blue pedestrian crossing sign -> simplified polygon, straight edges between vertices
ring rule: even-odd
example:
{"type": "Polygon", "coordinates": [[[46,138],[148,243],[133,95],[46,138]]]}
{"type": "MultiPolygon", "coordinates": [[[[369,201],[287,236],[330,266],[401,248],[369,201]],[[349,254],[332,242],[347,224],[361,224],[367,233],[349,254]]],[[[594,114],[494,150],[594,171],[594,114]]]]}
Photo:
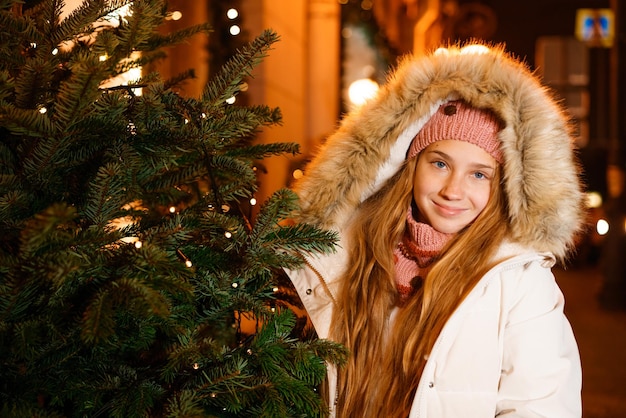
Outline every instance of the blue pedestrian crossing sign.
{"type": "Polygon", "coordinates": [[[592,47],[605,47],[609,48],[613,46],[615,24],[613,11],[610,9],[585,9],[577,9],[576,20],[576,37],[581,41],[592,47]]]}

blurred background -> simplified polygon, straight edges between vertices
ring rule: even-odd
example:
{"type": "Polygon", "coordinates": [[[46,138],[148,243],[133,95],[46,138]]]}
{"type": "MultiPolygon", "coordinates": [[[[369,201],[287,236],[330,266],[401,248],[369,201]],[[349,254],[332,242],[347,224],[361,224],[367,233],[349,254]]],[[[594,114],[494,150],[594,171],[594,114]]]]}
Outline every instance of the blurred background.
{"type": "MultiPolygon", "coordinates": [[[[169,8],[172,12],[165,31],[207,21],[212,23],[214,30],[209,36],[197,36],[188,43],[168,51],[168,58],[156,68],[165,77],[172,77],[189,69],[195,69],[196,78],[181,86],[180,95],[199,96],[205,84],[234,52],[265,29],[273,29],[282,37],[272,52],[255,71],[246,91],[236,97],[236,104],[249,105],[262,104],[281,108],[284,124],[260,132],[256,141],[286,141],[300,143],[301,154],[293,158],[274,157],[259,172],[258,202],[304,173],[307,162],[316,149],[337,126],[342,115],[372,95],[403,54],[423,54],[443,44],[476,39],[505,44],[508,51],[522,59],[562,101],[571,115],[588,195],[589,218],[587,232],[578,242],[576,255],[565,269],[557,269],[556,274],[567,300],[567,311],[580,345],[584,374],[584,417],[626,417],[626,200],[624,188],[626,165],[626,6],[617,0],[527,0],[521,1],[471,0],[169,0],[169,8]]],[[[68,13],[83,1],[68,0],[65,7],[68,13]]]]}

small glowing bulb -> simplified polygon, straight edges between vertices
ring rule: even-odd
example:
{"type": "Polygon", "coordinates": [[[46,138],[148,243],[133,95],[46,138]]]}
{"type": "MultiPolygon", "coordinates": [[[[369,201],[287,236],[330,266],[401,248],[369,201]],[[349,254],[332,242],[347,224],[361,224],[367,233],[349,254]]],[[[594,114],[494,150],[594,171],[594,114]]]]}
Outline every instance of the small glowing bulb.
{"type": "Polygon", "coordinates": [[[609,224],[606,220],[602,219],[598,219],[596,226],[596,229],[599,235],[605,235],[608,233],[609,229],[609,224]]]}
{"type": "Polygon", "coordinates": [[[232,20],[233,19],[237,18],[239,15],[239,14],[237,10],[233,8],[230,9],[226,12],[228,18],[232,20]]]}
{"type": "Polygon", "coordinates": [[[175,213],[176,209],[174,206],[172,206],[169,208],[169,212],[171,213],[175,213]]]}
{"type": "Polygon", "coordinates": [[[226,100],[226,103],[229,104],[233,104],[237,101],[236,100],[235,96],[232,96],[226,100]]]}
{"type": "Polygon", "coordinates": [[[279,290],[279,288],[277,287],[273,287],[273,292],[278,292],[279,290]]]}
{"type": "Polygon", "coordinates": [[[221,206],[223,212],[225,212],[225,213],[230,211],[230,206],[225,204],[223,206],[222,204],[222,208],[221,206]]]}
{"type": "Polygon", "coordinates": [[[250,204],[253,206],[257,204],[257,200],[255,198],[251,198],[250,200],[250,204]]]}
{"type": "Polygon", "coordinates": [[[231,35],[236,36],[240,34],[241,30],[241,28],[237,25],[232,25],[229,31],[231,35]]]}
{"type": "Polygon", "coordinates": [[[142,246],[142,242],[140,241],[136,241],[134,245],[137,249],[141,248],[142,246]]]}
{"type": "Polygon", "coordinates": [[[199,369],[199,365],[198,363],[194,363],[192,367],[196,370],[199,369]]]}
{"type": "Polygon", "coordinates": [[[108,58],[108,57],[105,53],[103,56],[102,54],[99,58],[100,62],[103,62],[107,60],[108,58]]]}
{"type": "Polygon", "coordinates": [[[365,78],[367,79],[360,79],[355,81],[349,86],[348,91],[349,98],[352,103],[358,106],[363,104],[367,101],[375,96],[379,89],[379,85],[373,80],[365,78]]]}
{"type": "Polygon", "coordinates": [[[39,110],[39,111],[41,114],[45,114],[47,112],[47,108],[45,107],[41,107],[39,110]]]}
{"type": "Polygon", "coordinates": [[[238,286],[238,283],[234,282],[233,284],[232,282],[232,287],[235,288],[239,287],[238,286]]]}
{"type": "Polygon", "coordinates": [[[191,261],[190,260],[186,260],[185,263],[186,267],[191,268],[193,265],[191,261]]]}
{"type": "Polygon", "coordinates": [[[201,118],[205,119],[207,117],[206,113],[202,113],[201,116],[201,118]]]}
{"type": "Polygon", "coordinates": [[[587,205],[588,207],[593,208],[598,208],[602,206],[602,197],[600,193],[596,192],[588,192],[586,197],[587,205]]]}
{"type": "Polygon", "coordinates": [[[179,11],[173,11],[171,15],[171,19],[175,21],[180,20],[182,17],[182,13],[179,11]]]}
{"type": "Polygon", "coordinates": [[[224,234],[226,238],[230,238],[232,237],[232,233],[228,231],[226,231],[225,234],[224,234]]]}
{"type": "Polygon", "coordinates": [[[302,178],[304,174],[302,170],[298,169],[297,169],[293,171],[292,175],[294,179],[298,179],[302,178]]]}
{"type": "Polygon", "coordinates": [[[37,44],[35,42],[31,42],[30,45],[31,48],[37,48],[37,44]]]}
{"type": "Polygon", "coordinates": [[[185,118],[184,121],[185,124],[188,124],[189,123],[189,119],[185,118]]]}
{"type": "Polygon", "coordinates": [[[51,51],[52,55],[57,55],[59,51],[58,48],[55,48],[51,51]]]}

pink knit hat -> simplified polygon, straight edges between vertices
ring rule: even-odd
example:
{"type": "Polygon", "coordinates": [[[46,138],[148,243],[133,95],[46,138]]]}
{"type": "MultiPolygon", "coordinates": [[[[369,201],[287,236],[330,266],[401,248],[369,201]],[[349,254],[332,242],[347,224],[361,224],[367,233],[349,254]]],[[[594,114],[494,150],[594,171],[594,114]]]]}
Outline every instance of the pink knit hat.
{"type": "Polygon", "coordinates": [[[493,112],[485,109],[480,109],[471,107],[462,101],[451,101],[441,105],[437,111],[427,122],[412,141],[407,154],[408,159],[412,158],[432,143],[441,140],[461,140],[479,146],[491,155],[499,163],[503,163],[503,157],[499,145],[497,134],[503,127],[493,112]]]}

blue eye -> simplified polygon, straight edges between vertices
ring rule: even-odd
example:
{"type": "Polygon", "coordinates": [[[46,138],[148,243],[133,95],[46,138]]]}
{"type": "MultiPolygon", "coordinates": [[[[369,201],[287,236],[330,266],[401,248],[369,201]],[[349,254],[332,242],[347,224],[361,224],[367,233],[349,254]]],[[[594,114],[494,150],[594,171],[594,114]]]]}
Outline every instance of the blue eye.
{"type": "Polygon", "coordinates": [[[475,173],[474,174],[475,178],[480,179],[485,179],[486,177],[487,176],[483,173],[481,172],[477,172],[475,173]]]}
{"type": "Polygon", "coordinates": [[[435,161],[434,164],[436,167],[441,168],[445,168],[446,166],[446,164],[444,162],[440,161],[435,161]]]}

